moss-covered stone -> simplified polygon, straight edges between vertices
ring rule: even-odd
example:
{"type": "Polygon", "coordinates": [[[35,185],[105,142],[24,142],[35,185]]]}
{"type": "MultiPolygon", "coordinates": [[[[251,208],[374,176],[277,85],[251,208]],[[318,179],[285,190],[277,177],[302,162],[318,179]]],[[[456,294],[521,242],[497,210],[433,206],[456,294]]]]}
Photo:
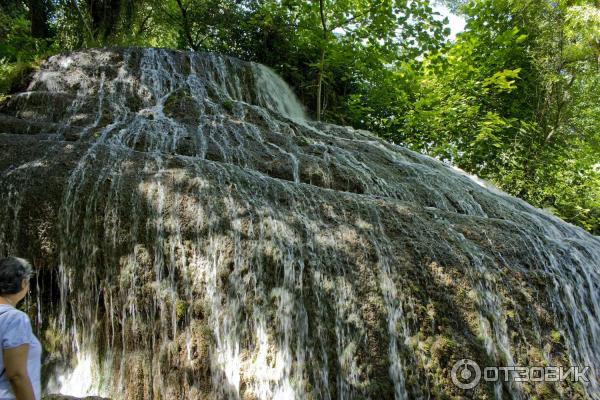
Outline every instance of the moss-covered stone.
{"type": "Polygon", "coordinates": [[[187,123],[192,124],[197,123],[199,116],[199,105],[186,89],[178,89],[168,95],[164,105],[164,114],[183,123],[187,123]]]}

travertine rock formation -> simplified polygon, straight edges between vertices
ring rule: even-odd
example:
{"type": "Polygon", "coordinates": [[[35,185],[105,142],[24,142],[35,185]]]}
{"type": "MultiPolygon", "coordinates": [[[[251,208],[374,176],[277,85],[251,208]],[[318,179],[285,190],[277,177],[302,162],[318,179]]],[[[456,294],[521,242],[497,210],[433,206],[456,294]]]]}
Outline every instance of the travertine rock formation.
{"type": "Polygon", "coordinates": [[[39,272],[28,308],[48,354],[45,367],[49,392],[76,390],[118,399],[299,399],[600,398],[599,368],[600,354],[600,240],[519,200],[490,189],[443,163],[380,140],[368,132],[307,120],[291,90],[268,68],[222,56],[151,49],[89,50],[50,58],[44,63],[24,92],[14,94],[0,105],[0,255],[15,254],[31,258],[39,272]],[[452,384],[451,368],[461,358],[471,358],[481,366],[588,365],[590,382],[484,382],[466,391],[452,384]]]}

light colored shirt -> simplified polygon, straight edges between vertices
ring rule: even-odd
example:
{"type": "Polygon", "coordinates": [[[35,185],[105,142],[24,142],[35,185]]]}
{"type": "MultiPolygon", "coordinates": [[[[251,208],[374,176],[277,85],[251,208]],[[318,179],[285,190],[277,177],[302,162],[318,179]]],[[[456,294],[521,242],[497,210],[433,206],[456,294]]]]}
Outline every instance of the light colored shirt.
{"type": "MultiPolygon", "coordinates": [[[[37,400],[41,399],[41,383],[40,379],[41,359],[42,348],[40,343],[33,333],[30,321],[27,315],[21,311],[7,304],[0,304],[0,343],[2,351],[25,344],[29,344],[27,367],[28,374],[37,400]]],[[[11,400],[16,398],[5,372],[4,363],[4,359],[2,355],[0,358],[0,400],[11,400]]]]}

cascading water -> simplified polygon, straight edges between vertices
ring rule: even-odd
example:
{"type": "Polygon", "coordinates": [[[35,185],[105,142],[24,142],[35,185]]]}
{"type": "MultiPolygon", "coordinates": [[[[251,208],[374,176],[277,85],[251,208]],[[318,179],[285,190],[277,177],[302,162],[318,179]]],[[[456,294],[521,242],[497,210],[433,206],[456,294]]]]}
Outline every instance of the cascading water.
{"type": "Polygon", "coordinates": [[[15,254],[32,258],[38,270],[38,289],[28,305],[47,352],[45,370],[47,391],[74,395],[97,394],[117,399],[351,399],[374,398],[417,399],[469,397],[478,399],[577,398],[600,399],[600,239],[509,196],[485,188],[442,163],[385,142],[364,131],[306,120],[302,107],[286,84],[268,68],[224,56],[153,49],[89,50],[50,58],[44,63],[24,92],[16,93],[0,105],[0,256],[15,254]],[[453,385],[450,374],[454,362],[467,357],[483,366],[590,365],[589,382],[484,382],[467,392],[453,385]]]}

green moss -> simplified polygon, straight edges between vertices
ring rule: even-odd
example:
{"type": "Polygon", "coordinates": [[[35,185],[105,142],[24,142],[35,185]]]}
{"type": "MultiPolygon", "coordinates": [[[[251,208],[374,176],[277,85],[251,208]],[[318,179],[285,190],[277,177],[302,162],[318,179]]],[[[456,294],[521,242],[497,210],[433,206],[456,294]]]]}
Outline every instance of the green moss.
{"type": "Polygon", "coordinates": [[[195,122],[199,119],[198,105],[194,99],[186,89],[178,89],[170,94],[166,100],[163,108],[165,115],[182,122],[195,122]]]}
{"type": "Polygon", "coordinates": [[[224,100],[222,104],[226,111],[227,111],[231,113],[233,110],[234,105],[233,101],[229,100],[224,100]]]}
{"type": "Polygon", "coordinates": [[[12,63],[0,62],[0,101],[5,99],[7,94],[13,93],[24,89],[28,82],[32,74],[39,66],[39,61],[19,62],[12,63]]]}
{"type": "Polygon", "coordinates": [[[550,384],[545,382],[542,382],[536,386],[536,392],[541,399],[548,399],[552,398],[555,392],[550,384]]]}
{"type": "Polygon", "coordinates": [[[310,144],[306,137],[300,136],[296,136],[295,139],[296,145],[304,147],[305,146],[309,146],[310,144]]]}
{"type": "Polygon", "coordinates": [[[449,362],[450,358],[457,348],[456,342],[451,338],[447,336],[437,336],[437,337],[431,346],[431,354],[434,359],[436,359],[439,365],[442,366],[446,365],[449,362]]]}
{"type": "Polygon", "coordinates": [[[45,350],[50,354],[54,354],[60,351],[60,345],[62,341],[62,338],[59,332],[50,327],[44,331],[43,338],[43,346],[45,350]]]}
{"type": "Polygon", "coordinates": [[[187,313],[188,307],[188,303],[180,299],[178,299],[175,306],[176,317],[178,322],[183,320],[187,313]]]}
{"type": "Polygon", "coordinates": [[[207,348],[212,346],[215,342],[215,341],[212,330],[211,329],[208,325],[205,324],[200,327],[200,329],[199,333],[203,344],[207,346],[207,348]]]}
{"type": "MultiPolygon", "coordinates": [[[[127,100],[126,98],[127,105],[132,112],[138,112],[143,106],[143,102],[142,100],[137,94],[133,93],[128,93],[127,96],[127,100]]],[[[150,113],[149,117],[153,117],[152,113],[151,115],[150,113]]]]}
{"type": "Polygon", "coordinates": [[[556,330],[552,330],[550,334],[550,338],[553,343],[560,343],[561,339],[561,334],[560,332],[556,330]]]}

